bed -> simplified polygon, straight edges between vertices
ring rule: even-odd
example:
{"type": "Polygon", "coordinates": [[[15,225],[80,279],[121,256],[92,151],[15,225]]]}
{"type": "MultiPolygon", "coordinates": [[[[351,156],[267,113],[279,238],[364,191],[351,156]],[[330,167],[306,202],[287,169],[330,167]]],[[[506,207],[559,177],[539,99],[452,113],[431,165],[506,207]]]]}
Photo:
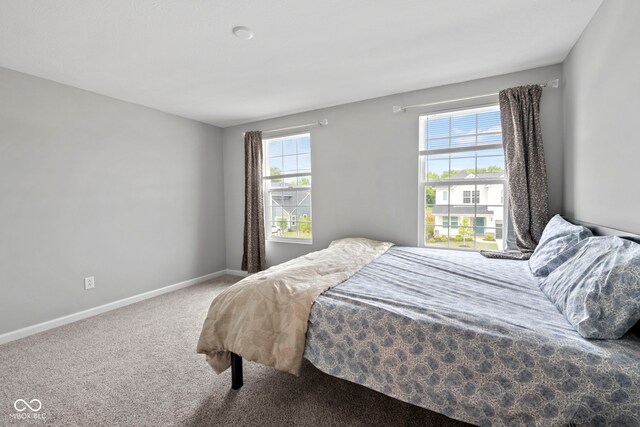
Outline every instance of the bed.
{"type": "MultiPolygon", "coordinates": [[[[395,246],[367,264],[345,281],[317,296],[310,313],[303,357],[325,373],[360,384],[395,398],[477,425],[640,425],[640,337],[633,330],[619,340],[586,340],[578,334],[540,289],[526,262],[488,259],[476,253],[395,246]]],[[[235,389],[241,386],[241,357],[232,354],[231,365],[235,389]]],[[[610,229],[596,228],[599,234],[611,234],[610,229]]]]}

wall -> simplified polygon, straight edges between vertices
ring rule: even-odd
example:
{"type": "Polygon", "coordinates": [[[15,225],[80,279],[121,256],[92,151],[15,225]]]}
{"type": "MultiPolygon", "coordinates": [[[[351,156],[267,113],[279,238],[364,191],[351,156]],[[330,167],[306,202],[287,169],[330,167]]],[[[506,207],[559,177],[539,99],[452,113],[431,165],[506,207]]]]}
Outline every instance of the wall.
{"type": "Polygon", "coordinates": [[[226,265],[225,250],[221,129],[5,69],[0,69],[0,334],[224,269],[226,265]],[[96,289],[84,291],[84,276],[96,277],[96,289]]]}
{"type": "MultiPolygon", "coordinates": [[[[361,236],[392,241],[400,245],[418,245],[418,115],[435,109],[413,110],[395,115],[392,111],[393,105],[433,102],[496,92],[501,89],[525,84],[540,83],[561,77],[561,64],[527,71],[385,97],[223,129],[224,155],[227,267],[231,269],[239,269],[242,255],[244,179],[243,141],[242,132],[254,129],[271,129],[316,121],[325,118],[329,120],[329,126],[311,128],[313,183],[313,245],[273,242],[267,242],[267,259],[270,266],[308,252],[325,248],[333,239],[350,236],[361,236]]],[[[550,192],[550,206],[552,213],[560,212],[562,201],[562,92],[557,89],[545,89],[541,108],[550,192]]],[[[484,100],[443,105],[437,109],[448,109],[488,101],[484,100]]]]}
{"type": "Polygon", "coordinates": [[[564,164],[564,192],[563,213],[570,217],[640,234],[640,199],[637,187],[640,158],[640,141],[637,122],[640,110],[640,1],[605,0],[564,62],[565,143],[564,164]]]}

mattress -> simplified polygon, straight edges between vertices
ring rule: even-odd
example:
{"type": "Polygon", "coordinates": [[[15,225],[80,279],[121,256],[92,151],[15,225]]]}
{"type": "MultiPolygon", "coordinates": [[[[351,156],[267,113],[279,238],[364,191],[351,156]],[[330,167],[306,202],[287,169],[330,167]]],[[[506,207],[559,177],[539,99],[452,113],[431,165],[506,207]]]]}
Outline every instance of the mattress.
{"type": "Polygon", "coordinates": [[[630,332],[621,340],[588,340],[581,337],[540,290],[527,262],[484,258],[476,253],[402,247],[394,247],[346,281],[319,296],[312,308],[304,356],[319,369],[331,375],[360,384],[393,397],[480,426],[547,425],[565,425],[571,422],[582,425],[640,425],[640,337],[630,332]]]}

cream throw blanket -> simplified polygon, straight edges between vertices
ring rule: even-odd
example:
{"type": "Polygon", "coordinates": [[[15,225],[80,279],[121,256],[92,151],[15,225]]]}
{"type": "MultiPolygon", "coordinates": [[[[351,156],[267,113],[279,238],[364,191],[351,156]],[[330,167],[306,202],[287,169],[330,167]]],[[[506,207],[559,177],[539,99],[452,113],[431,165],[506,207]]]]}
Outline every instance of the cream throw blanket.
{"type": "Polygon", "coordinates": [[[305,339],[311,308],[315,300],[321,293],[346,280],[366,265],[387,251],[394,244],[361,238],[349,238],[335,241],[326,249],[308,254],[247,277],[219,294],[212,302],[199,339],[197,351],[207,355],[207,361],[218,374],[230,367],[230,351],[248,360],[255,361],[299,376],[305,345],[305,339]]]}

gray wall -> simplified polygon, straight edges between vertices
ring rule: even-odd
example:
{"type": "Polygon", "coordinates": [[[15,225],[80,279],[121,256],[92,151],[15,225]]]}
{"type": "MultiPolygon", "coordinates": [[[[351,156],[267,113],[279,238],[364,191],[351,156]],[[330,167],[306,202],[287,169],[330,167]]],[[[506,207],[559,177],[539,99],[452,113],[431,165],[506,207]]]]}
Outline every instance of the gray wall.
{"type": "Polygon", "coordinates": [[[638,187],[640,164],[640,140],[638,126],[640,111],[640,1],[605,0],[564,63],[565,144],[564,163],[564,192],[563,213],[570,217],[640,234],[640,194],[638,187]]]}
{"type": "MultiPolygon", "coordinates": [[[[418,245],[418,115],[435,109],[414,110],[397,114],[392,113],[392,105],[432,102],[495,92],[501,89],[524,84],[539,83],[561,77],[561,64],[522,72],[396,95],[223,129],[224,153],[227,265],[231,269],[239,269],[242,255],[243,219],[243,143],[242,132],[253,129],[270,129],[311,122],[324,118],[329,119],[329,127],[311,128],[313,183],[313,245],[267,242],[267,258],[270,266],[308,252],[325,248],[333,239],[350,236],[361,236],[392,241],[398,244],[418,245]]],[[[542,118],[550,191],[550,206],[553,213],[560,213],[562,201],[562,92],[558,89],[545,89],[542,102],[542,118]]],[[[483,101],[442,105],[438,109],[472,105],[483,101]]]]}
{"type": "Polygon", "coordinates": [[[224,269],[226,265],[225,250],[221,129],[5,69],[0,68],[0,334],[151,290],[224,269]],[[85,292],[83,278],[92,275],[96,277],[96,288],[85,292]]]}

